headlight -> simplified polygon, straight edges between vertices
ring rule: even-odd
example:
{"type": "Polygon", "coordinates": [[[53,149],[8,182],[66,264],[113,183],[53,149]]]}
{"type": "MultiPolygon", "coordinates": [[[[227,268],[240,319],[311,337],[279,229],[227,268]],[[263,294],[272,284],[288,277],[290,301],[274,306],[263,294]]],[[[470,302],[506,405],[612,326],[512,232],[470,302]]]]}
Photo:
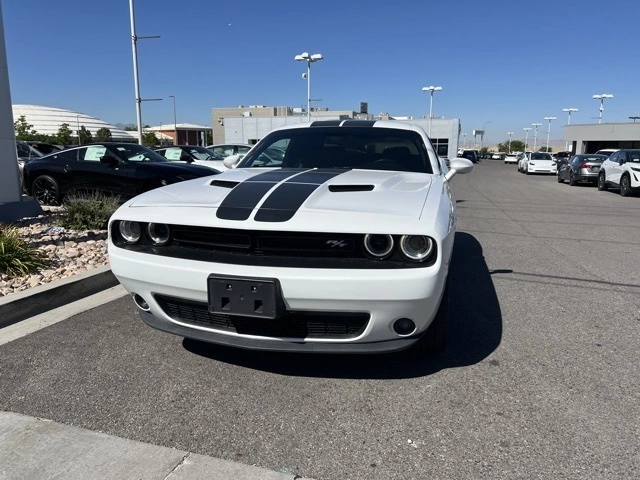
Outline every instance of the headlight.
{"type": "Polygon", "coordinates": [[[429,257],[429,256],[433,250],[433,240],[429,237],[418,235],[405,235],[401,238],[400,247],[403,254],[410,259],[416,261],[422,261],[429,257]]]}
{"type": "Polygon", "coordinates": [[[366,251],[371,255],[377,258],[383,258],[390,254],[394,245],[393,237],[388,234],[365,234],[364,244],[366,251]]]}
{"type": "Polygon", "coordinates": [[[131,244],[135,244],[140,240],[142,231],[141,226],[138,222],[128,221],[119,221],[119,228],[120,234],[125,242],[131,244]]]}
{"type": "Polygon", "coordinates": [[[149,223],[147,229],[149,237],[154,244],[155,245],[162,245],[166,244],[169,240],[170,236],[170,230],[168,225],[159,223],[149,223]]]}

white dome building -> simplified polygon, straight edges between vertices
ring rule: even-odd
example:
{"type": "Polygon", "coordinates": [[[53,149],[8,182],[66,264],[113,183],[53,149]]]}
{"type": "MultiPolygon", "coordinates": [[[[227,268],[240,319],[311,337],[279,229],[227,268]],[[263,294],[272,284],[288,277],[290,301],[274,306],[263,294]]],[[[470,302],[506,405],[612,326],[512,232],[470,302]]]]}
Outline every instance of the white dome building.
{"type": "Polygon", "coordinates": [[[18,120],[20,116],[24,116],[28,124],[33,125],[33,129],[39,134],[50,135],[56,135],[60,127],[63,123],[67,123],[72,132],[74,137],[77,137],[77,132],[82,125],[94,136],[100,128],[108,128],[114,141],[137,142],[137,132],[127,132],[103,121],[85,114],[59,108],[34,105],[12,105],[14,122],[18,120]]]}

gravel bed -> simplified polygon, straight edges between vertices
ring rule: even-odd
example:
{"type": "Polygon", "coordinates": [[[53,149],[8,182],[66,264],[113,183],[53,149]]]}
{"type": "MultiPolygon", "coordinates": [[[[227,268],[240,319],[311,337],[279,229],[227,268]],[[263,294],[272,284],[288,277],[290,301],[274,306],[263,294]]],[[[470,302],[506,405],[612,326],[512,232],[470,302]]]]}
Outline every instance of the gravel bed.
{"type": "Polygon", "coordinates": [[[15,277],[4,274],[0,274],[0,298],[5,296],[44,284],[89,271],[102,266],[108,265],[107,244],[107,230],[81,231],[63,228],[58,225],[61,214],[61,207],[43,207],[44,214],[37,217],[24,219],[11,224],[19,229],[20,236],[36,248],[43,251],[49,259],[49,265],[35,274],[15,277]]]}

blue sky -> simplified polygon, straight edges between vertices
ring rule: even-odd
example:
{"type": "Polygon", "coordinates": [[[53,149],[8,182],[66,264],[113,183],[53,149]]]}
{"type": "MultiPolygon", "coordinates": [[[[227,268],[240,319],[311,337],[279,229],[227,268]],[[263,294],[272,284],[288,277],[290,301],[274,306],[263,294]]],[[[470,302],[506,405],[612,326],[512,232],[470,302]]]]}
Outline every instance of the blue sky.
{"type": "MultiPolygon", "coordinates": [[[[431,84],[444,89],[434,95],[433,115],[459,118],[469,142],[472,130],[486,128],[485,143],[504,141],[511,130],[515,139],[524,138],[523,128],[540,122],[539,138],[546,137],[548,115],[558,117],[551,125],[551,139],[562,139],[567,117],[562,108],[579,108],[571,117],[571,123],[597,123],[599,102],[591,97],[595,94],[613,94],[615,98],[604,101],[603,122],[629,122],[628,116],[640,116],[640,92],[638,24],[640,2],[625,0],[486,1],[362,0],[289,1],[134,0],[137,36],[161,35],[159,39],[138,40],[138,62],[141,98],[164,98],[141,103],[143,124],[173,123],[173,103],[169,95],[176,95],[177,123],[211,124],[210,108],[244,105],[306,106],[307,84],[301,77],[307,66],[293,57],[304,51],[323,54],[324,60],[312,66],[311,89],[319,107],[357,111],[361,102],[368,102],[370,113],[420,117],[429,114],[429,95],[420,89],[431,84]]],[[[136,123],[129,0],[1,0],[13,104],[45,105],[78,111],[112,123],[136,123]]]]}

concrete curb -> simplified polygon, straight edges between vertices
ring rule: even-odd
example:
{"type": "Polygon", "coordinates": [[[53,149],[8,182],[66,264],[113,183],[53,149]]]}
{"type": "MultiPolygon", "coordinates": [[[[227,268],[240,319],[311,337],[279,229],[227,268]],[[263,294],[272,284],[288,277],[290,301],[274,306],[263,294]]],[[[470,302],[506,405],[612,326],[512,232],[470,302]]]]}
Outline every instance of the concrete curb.
{"type": "Polygon", "coordinates": [[[0,328],[2,328],[86,297],[118,285],[118,281],[107,265],[89,272],[71,276],[49,284],[42,285],[0,298],[0,328]]]}

